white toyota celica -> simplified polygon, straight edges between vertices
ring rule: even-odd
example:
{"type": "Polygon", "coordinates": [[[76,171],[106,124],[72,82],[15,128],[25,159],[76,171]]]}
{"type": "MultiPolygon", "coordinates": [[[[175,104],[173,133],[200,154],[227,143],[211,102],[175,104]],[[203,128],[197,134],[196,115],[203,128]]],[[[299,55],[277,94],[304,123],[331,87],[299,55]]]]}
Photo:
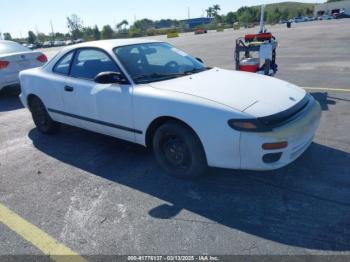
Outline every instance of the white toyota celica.
{"type": "Polygon", "coordinates": [[[206,67],[201,60],[193,57],[167,43],[142,39],[127,39],[90,42],[65,48],[48,63],[40,68],[22,71],[20,77],[22,92],[20,96],[22,103],[31,111],[33,119],[39,131],[46,133],[54,133],[61,123],[75,126],[140,144],[152,148],[156,159],[163,169],[174,176],[183,177],[193,177],[204,173],[208,166],[235,169],[268,170],[282,167],[292,162],[306,150],[312,141],[320,120],[321,110],[317,101],[303,90],[294,85],[277,79],[256,74],[206,67]]]}

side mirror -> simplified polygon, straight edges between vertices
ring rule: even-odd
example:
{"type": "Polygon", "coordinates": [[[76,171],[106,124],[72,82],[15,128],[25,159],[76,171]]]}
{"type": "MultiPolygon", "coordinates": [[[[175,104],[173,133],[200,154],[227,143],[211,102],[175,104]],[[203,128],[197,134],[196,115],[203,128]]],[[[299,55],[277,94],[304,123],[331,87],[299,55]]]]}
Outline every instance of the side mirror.
{"type": "Polygon", "coordinates": [[[196,57],[196,60],[199,61],[199,62],[204,64],[204,61],[200,58],[196,57]]]}
{"type": "Polygon", "coordinates": [[[103,84],[111,84],[115,83],[124,84],[128,82],[120,72],[113,72],[110,71],[106,72],[102,72],[97,75],[94,80],[96,83],[103,84]]]}

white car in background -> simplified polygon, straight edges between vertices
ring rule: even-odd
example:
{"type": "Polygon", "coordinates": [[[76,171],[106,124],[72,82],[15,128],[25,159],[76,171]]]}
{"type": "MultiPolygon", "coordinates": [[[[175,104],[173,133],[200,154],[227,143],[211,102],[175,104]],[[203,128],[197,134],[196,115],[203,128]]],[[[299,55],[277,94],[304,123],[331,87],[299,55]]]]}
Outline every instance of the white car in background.
{"type": "Polygon", "coordinates": [[[31,68],[39,67],[43,65],[47,62],[47,57],[43,53],[39,52],[35,52],[22,45],[12,41],[0,41],[0,91],[4,88],[19,85],[19,71],[31,68]]]}
{"type": "Polygon", "coordinates": [[[156,159],[162,168],[170,174],[179,177],[195,177],[205,172],[207,166],[236,169],[270,170],[282,167],[290,163],[300,156],[310,145],[320,121],[321,109],[317,101],[303,90],[292,84],[273,78],[256,74],[207,67],[197,59],[166,43],[142,39],[125,39],[90,42],[65,48],[44,67],[21,72],[20,76],[22,88],[21,101],[31,112],[35,124],[41,133],[53,133],[61,123],[75,126],[136,143],[152,148],[156,159]]]}

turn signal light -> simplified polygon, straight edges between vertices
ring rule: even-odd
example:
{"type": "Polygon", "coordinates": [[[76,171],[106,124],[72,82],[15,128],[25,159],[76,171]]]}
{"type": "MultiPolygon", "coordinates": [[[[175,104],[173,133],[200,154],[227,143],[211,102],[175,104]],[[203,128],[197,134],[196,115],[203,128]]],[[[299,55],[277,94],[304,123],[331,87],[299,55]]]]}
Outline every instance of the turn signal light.
{"type": "Polygon", "coordinates": [[[1,61],[0,59],[0,70],[2,69],[6,69],[4,68],[8,67],[9,63],[9,61],[1,61]]]}
{"type": "Polygon", "coordinates": [[[255,123],[249,122],[234,122],[231,124],[237,128],[244,129],[257,129],[257,127],[255,123]]]}
{"type": "Polygon", "coordinates": [[[47,57],[43,54],[39,56],[38,55],[37,60],[43,63],[46,63],[48,61],[47,57]]]}
{"type": "Polygon", "coordinates": [[[268,132],[272,130],[269,127],[265,126],[259,121],[256,119],[232,119],[228,121],[228,125],[232,128],[239,131],[250,132],[268,132]]]}
{"type": "Polygon", "coordinates": [[[273,143],[266,143],[262,145],[262,148],[265,150],[273,150],[286,148],[288,146],[288,142],[284,141],[283,142],[273,143]]]}

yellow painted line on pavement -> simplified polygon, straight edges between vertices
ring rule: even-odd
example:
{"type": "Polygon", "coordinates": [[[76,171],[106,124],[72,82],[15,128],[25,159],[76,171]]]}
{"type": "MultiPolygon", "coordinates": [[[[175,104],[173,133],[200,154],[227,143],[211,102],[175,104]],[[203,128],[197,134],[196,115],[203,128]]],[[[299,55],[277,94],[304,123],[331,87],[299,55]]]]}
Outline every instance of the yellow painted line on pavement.
{"type": "Polygon", "coordinates": [[[88,261],[73,251],[69,248],[60,243],[56,240],[40,229],[27,221],[0,203],[0,223],[2,223],[13,231],[36,247],[46,255],[50,257],[53,261],[60,262],[86,262],[88,261]]]}
{"type": "Polygon", "coordinates": [[[348,89],[331,88],[316,87],[302,87],[303,89],[312,90],[317,90],[328,91],[343,92],[350,92],[350,88],[348,89]]]}

